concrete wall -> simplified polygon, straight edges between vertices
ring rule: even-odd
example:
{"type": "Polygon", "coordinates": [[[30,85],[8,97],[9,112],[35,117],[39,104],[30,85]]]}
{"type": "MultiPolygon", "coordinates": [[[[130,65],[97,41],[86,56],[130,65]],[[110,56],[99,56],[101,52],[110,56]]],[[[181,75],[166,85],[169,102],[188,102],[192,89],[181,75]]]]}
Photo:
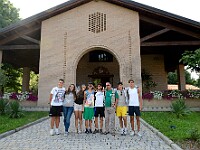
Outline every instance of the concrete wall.
{"type": "Polygon", "coordinates": [[[118,60],[120,69],[120,80],[126,83],[130,78],[134,79],[137,85],[141,85],[141,67],[140,48],[139,25],[139,16],[137,12],[118,6],[102,1],[97,2],[93,1],[51,18],[42,22],[40,58],[40,63],[39,94],[38,106],[43,106],[47,105],[50,91],[52,87],[56,86],[59,78],[64,78],[66,82],[65,85],[67,86],[71,83],[76,83],[76,68],[82,56],[97,47],[104,48],[114,55],[114,57],[118,60]],[[106,31],[98,33],[94,33],[88,30],[89,22],[89,15],[98,12],[106,14],[106,31]]]}
{"type": "Polygon", "coordinates": [[[142,65],[142,69],[144,69],[148,72],[152,74],[153,81],[157,84],[157,86],[151,90],[166,90],[167,88],[167,72],[163,69],[165,69],[164,64],[164,56],[162,55],[158,55],[154,54],[156,55],[142,55],[141,58],[142,65]]]}

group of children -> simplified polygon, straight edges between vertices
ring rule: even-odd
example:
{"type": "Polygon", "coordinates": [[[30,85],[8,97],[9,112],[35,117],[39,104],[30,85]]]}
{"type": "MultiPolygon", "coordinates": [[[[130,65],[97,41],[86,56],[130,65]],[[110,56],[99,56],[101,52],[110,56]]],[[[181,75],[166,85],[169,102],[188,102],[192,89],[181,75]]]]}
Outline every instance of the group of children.
{"type": "Polygon", "coordinates": [[[106,82],[106,88],[104,89],[101,83],[98,84],[96,90],[95,90],[92,82],[89,82],[87,87],[84,85],[82,85],[80,90],[76,93],[75,85],[72,83],[66,91],[63,85],[65,80],[60,79],[57,87],[55,87],[51,90],[50,99],[50,111],[49,115],[51,118],[51,124],[50,135],[59,134],[59,130],[60,116],[64,115],[64,122],[65,130],[64,135],[68,136],[70,124],[70,119],[74,111],[75,117],[75,126],[77,134],[82,132],[82,116],[85,121],[85,134],[94,133],[92,134],[100,133],[105,135],[110,133],[115,136],[115,111],[119,121],[121,132],[120,130],[121,135],[127,135],[127,112],[130,117],[131,128],[130,135],[135,135],[141,136],[140,129],[140,112],[142,108],[142,99],[140,89],[134,85],[134,80],[129,80],[129,88],[124,89],[122,82],[119,82],[118,85],[117,90],[114,90],[110,82],[106,82]],[[136,116],[137,126],[137,130],[134,129],[134,113],[136,116]],[[95,117],[95,129],[96,130],[92,131],[92,122],[95,117]],[[103,132],[103,123],[105,117],[105,132],[103,132]],[[100,121],[100,127],[98,124],[100,121]],[[55,124],[55,130],[53,129],[55,124]]]}

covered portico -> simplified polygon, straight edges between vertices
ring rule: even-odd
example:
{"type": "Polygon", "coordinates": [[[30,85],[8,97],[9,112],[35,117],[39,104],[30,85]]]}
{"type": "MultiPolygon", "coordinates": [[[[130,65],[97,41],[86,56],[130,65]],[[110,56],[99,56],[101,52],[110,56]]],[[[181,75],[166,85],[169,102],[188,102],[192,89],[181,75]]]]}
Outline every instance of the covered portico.
{"type": "MultiPolygon", "coordinates": [[[[141,64],[140,68],[151,72],[153,79],[158,85],[155,89],[162,90],[167,90],[167,73],[173,71],[177,70],[179,78],[179,90],[185,90],[184,65],[179,62],[182,54],[185,50],[193,51],[200,47],[200,24],[192,20],[175,15],[161,10],[128,0],[105,0],[103,1],[138,13],[139,17],[139,20],[140,54],[141,59],[135,58],[131,52],[131,49],[134,49],[131,44],[134,40],[130,31],[128,34],[129,52],[124,51],[125,54],[130,52],[129,57],[131,63],[134,59],[140,61],[139,64],[141,64]]],[[[29,90],[30,70],[34,71],[35,73],[39,73],[41,60],[41,46],[40,44],[42,36],[42,26],[43,22],[54,17],[91,2],[93,0],[71,0],[67,2],[45,11],[0,30],[0,62],[4,63],[8,63],[18,68],[23,68],[23,91],[29,90]]],[[[138,78],[137,82],[141,86],[141,77],[136,77],[133,70],[129,71],[127,76],[124,80],[123,75],[119,75],[119,80],[123,80],[127,83],[126,78],[138,78]]],[[[66,48],[67,33],[63,30],[63,50],[66,48]]],[[[66,62],[63,62],[63,72],[59,74],[59,77],[66,78],[66,73],[64,69],[66,62]]],[[[96,3],[100,3],[100,1],[93,1],[96,3]]],[[[76,77],[74,77],[75,82],[76,84],[76,77]]],[[[136,65],[134,64],[130,63],[130,65],[136,65]]],[[[55,77],[55,84],[57,80],[55,77]]],[[[139,73],[141,74],[141,69],[139,73]]]]}

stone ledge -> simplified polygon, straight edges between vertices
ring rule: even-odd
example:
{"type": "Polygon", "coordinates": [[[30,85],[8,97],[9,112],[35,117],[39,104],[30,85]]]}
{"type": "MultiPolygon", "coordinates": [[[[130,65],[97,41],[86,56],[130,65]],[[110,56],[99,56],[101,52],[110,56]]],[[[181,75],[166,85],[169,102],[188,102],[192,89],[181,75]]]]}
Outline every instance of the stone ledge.
{"type": "Polygon", "coordinates": [[[156,129],[141,118],[140,119],[142,124],[148,128],[153,132],[159,137],[167,144],[171,147],[173,148],[171,149],[178,150],[184,150],[181,148],[171,140],[160,132],[160,131],[156,129]]]}

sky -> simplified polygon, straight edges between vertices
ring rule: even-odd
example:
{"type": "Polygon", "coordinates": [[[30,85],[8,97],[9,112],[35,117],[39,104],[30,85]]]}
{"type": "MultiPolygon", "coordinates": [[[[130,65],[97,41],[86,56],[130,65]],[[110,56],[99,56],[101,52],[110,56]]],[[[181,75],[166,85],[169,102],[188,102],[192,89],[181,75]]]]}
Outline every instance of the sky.
{"type": "MultiPolygon", "coordinates": [[[[199,10],[200,4],[200,0],[135,0],[133,1],[137,2],[154,7],[168,12],[178,15],[194,20],[200,22],[200,8],[199,10]]],[[[20,9],[20,18],[24,19],[41,12],[55,6],[65,2],[69,0],[10,0],[10,1],[15,7],[20,9]]],[[[193,71],[192,76],[194,78],[198,78],[198,76],[193,71]]]]}
{"type": "MultiPolygon", "coordinates": [[[[167,11],[184,17],[200,22],[200,10],[199,8],[200,4],[200,0],[133,0],[140,3],[141,3],[158,8],[159,9],[167,11]]],[[[65,2],[69,0],[10,0],[14,5],[16,7],[20,9],[20,17],[23,19],[43,11],[60,4],[65,2]]]]}

